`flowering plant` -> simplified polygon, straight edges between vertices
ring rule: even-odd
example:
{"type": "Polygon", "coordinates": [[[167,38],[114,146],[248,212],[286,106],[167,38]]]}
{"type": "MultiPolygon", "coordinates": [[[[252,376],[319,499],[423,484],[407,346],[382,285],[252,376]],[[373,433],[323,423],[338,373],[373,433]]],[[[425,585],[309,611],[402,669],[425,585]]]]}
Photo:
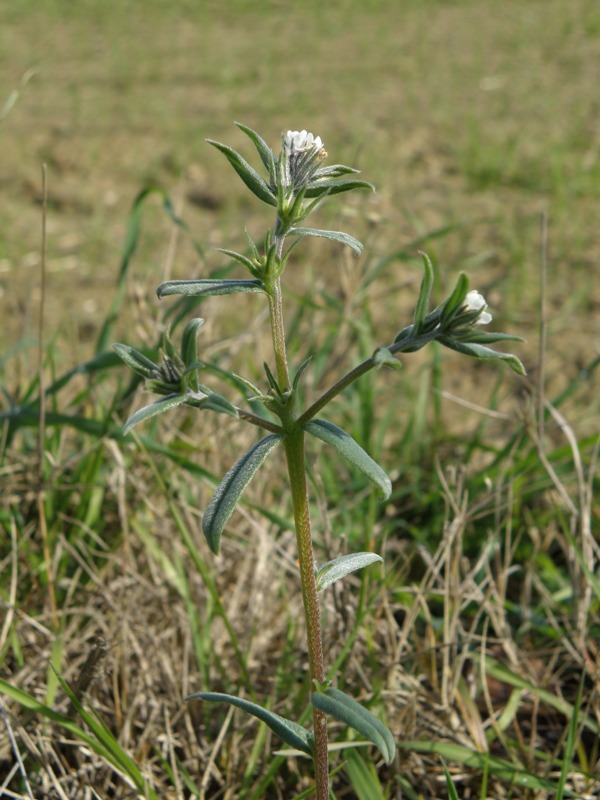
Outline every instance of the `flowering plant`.
{"type": "Polygon", "coordinates": [[[239,153],[223,143],[208,140],[225,156],[254,196],[276,209],[274,225],[267,233],[261,248],[247,235],[248,255],[224,249],[222,253],[244,266],[252,277],[243,279],[201,279],[169,281],[158,286],[158,296],[181,295],[196,297],[251,292],[263,294],[269,306],[274,362],[274,369],[265,364],[266,391],[244,381],[269,414],[269,418],[236,406],[200,383],[199,374],[203,366],[197,352],[197,335],[203,320],[192,318],[183,331],[181,347],[177,350],[166,333],[158,365],[127,345],[114,345],[121,358],[146,380],[147,389],[161,395],[160,399],[136,412],[126,423],[125,431],[149,418],[182,404],[231,415],[269,432],[233,465],[217,488],[203,515],[203,531],[211,550],[218,555],[223,532],[244,489],[273,450],[280,445],[285,451],[296,531],[299,569],[307,635],[313,725],[311,729],[240,697],[207,691],[199,692],[189,699],[226,703],[240,708],[267,724],[285,743],[313,759],[317,800],[329,799],[327,717],[333,717],[359,732],[379,749],[386,763],[392,763],[395,753],[394,737],[387,727],[360,703],[326,682],[318,594],[352,572],[382,560],[376,553],[351,553],[319,566],[314,561],[305,461],[305,439],[312,436],[331,446],[377,486],[384,501],[391,495],[391,482],[385,472],[348,433],[329,421],[316,416],[332,399],[368,371],[385,366],[397,367],[399,354],[415,352],[433,341],[474,358],[503,361],[518,374],[524,374],[522,363],[514,355],[493,350],[489,345],[502,340],[515,340],[520,337],[480,330],[492,320],[482,295],[469,289],[467,276],[461,274],[451,295],[433,310],[429,310],[434,277],[430,259],[423,254],[424,272],[412,322],[401,330],[391,343],[377,348],[374,353],[328,388],[307,409],[299,409],[298,387],[309,362],[298,365],[292,379],[288,365],[283,308],[283,275],[290,253],[301,238],[309,236],[334,240],[360,254],[363,245],[354,237],[344,232],[303,227],[301,223],[328,197],[360,188],[373,189],[371,184],[356,177],[358,170],[342,165],[322,166],[327,156],[321,138],[305,131],[287,131],[277,156],[254,130],[238,123],[255,147],[268,177],[264,179],[239,153]]]}

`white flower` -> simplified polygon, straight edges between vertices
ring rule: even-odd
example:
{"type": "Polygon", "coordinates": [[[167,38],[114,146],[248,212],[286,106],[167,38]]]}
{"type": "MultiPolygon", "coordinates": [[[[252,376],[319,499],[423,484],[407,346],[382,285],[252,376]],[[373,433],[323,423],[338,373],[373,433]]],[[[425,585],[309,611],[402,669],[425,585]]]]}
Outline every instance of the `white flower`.
{"type": "Polygon", "coordinates": [[[320,137],[304,130],[300,131],[294,131],[290,130],[283,136],[282,151],[279,161],[279,179],[284,187],[291,187],[295,191],[299,191],[308,184],[318,169],[320,164],[327,155],[320,137]]]}
{"type": "Polygon", "coordinates": [[[323,149],[323,144],[320,136],[314,137],[313,134],[305,130],[299,131],[293,131],[289,130],[284,139],[284,147],[290,151],[294,152],[310,150],[319,150],[323,149]]]}
{"type": "Polygon", "coordinates": [[[463,307],[465,311],[470,312],[476,311],[480,312],[475,324],[480,324],[484,325],[489,324],[492,320],[492,315],[485,310],[488,307],[484,297],[477,290],[471,290],[466,294],[464,306],[463,307]]]}

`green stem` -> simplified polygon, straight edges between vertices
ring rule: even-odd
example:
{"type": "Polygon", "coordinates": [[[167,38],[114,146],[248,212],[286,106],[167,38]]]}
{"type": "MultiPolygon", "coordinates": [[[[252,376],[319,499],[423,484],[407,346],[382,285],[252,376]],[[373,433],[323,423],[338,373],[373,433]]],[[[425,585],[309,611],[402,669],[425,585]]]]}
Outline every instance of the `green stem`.
{"type": "MultiPolygon", "coordinates": [[[[310,406],[297,420],[298,425],[303,425],[308,422],[335,397],[351,384],[366,373],[377,366],[375,357],[371,356],[342,377],[310,406]]],[[[393,355],[400,352],[413,352],[420,349],[437,337],[439,331],[432,331],[425,334],[415,335],[411,333],[401,341],[394,343],[387,348],[393,355]]]]}
{"type": "Polygon", "coordinates": [[[268,292],[270,312],[273,343],[276,365],[276,371],[279,388],[283,391],[289,388],[290,384],[285,341],[285,332],[283,320],[283,308],[280,277],[277,277],[269,287],[270,291],[268,292]]]}
{"type": "MultiPolygon", "coordinates": [[[[314,560],[308,499],[304,445],[304,432],[293,419],[293,399],[287,413],[282,416],[282,428],[285,433],[284,443],[293,505],[302,593],[307,634],[311,693],[315,689],[314,682],[323,683],[324,673],[320,613],[314,570],[314,560]]],[[[277,380],[281,391],[290,390],[290,385],[284,327],[281,282],[279,276],[269,282],[268,291],[277,380]]],[[[329,800],[327,729],[326,716],[313,707],[313,722],[315,747],[313,759],[317,800],[329,800]]],[[[276,224],[274,238],[278,259],[282,259],[284,236],[276,224]]]]}
{"type": "MultiPolygon", "coordinates": [[[[307,635],[311,690],[315,690],[315,682],[322,684],[324,680],[324,669],[319,602],[316,585],[306,476],[304,442],[304,432],[297,427],[285,437],[285,449],[291,488],[296,532],[299,565],[307,635]]],[[[317,800],[329,800],[327,731],[325,714],[313,708],[313,720],[315,743],[314,762],[317,800]]]]}

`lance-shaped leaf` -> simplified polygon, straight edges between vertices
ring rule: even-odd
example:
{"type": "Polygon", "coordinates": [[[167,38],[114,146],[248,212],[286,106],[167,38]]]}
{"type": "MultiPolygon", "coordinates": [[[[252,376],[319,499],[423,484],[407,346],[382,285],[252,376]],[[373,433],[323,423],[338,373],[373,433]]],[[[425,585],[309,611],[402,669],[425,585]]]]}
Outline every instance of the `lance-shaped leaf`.
{"type": "Polygon", "coordinates": [[[445,346],[460,353],[474,357],[483,360],[499,360],[505,362],[517,375],[525,375],[526,371],[521,361],[515,355],[496,351],[480,344],[472,343],[464,343],[452,337],[440,336],[437,340],[445,346]]]}
{"type": "Polygon", "coordinates": [[[474,327],[470,330],[465,331],[461,331],[460,337],[460,341],[468,343],[489,344],[501,341],[514,341],[523,342],[525,341],[521,336],[497,332],[487,332],[474,327]]]}
{"type": "Polygon", "coordinates": [[[198,358],[198,347],[197,338],[199,329],[204,323],[203,318],[194,318],[188,322],[183,331],[181,343],[181,358],[185,367],[185,375],[187,376],[188,386],[195,391],[199,391],[198,374],[198,369],[202,366],[202,362],[198,358]]]}
{"type": "Polygon", "coordinates": [[[386,764],[390,764],[394,757],[395,751],[395,743],[392,735],[388,728],[369,711],[348,695],[334,688],[329,688],[324,692],[314,692],[311,696],[311,701],[314,707],[351,727],[370,741],[379,749],[383,756],[386,764]]]}
{"type": "Polygon", "coordinates": [[[375,562],[381,562],[384,560],[378,555],[371,552],[360,552],[345,555],[328,562],[315,569],[315,575],[317,591],[321,591],[352,572],[363,568],[375,562]]]}
{"type": "Polygon", "coordinates": [[[430,259],[425,253],[421,253],[423,260],[425,271],[421,284],[414,316],[414,323],[417,334],[419,332],[427,314],[430,302],[430,297],[434,279],[434,273],[433,266],[430,259]]]}
{"type": "Polygon", "coordinates": [[[347,432],[330,422],[320,419],[314,419],[303,426],[304,430],[332,446],[347,460],[356,467],[370,480],[379,487],[382,493],[383,499],[388,499],[391,494],[392,488],[391,480],[383,470],[347,432]]]}
{"type": "Polygon", "coordinates": [[[307,729],[295,722],[287,719],[247,700],[223,693],[200,692],[189,696],[186,700],[199,699],[209,702],[221,702],[237,707],[267,724],[272,731],[288,745],[310,756],[313,752],[313,736],[307,729]]]}
{"type": "Polygon", "coordinates": [[[278,434],[272,434],[265,437],[244,454],[228,472],[217,488],[204,514],[202,524],[204,533],[210,548],[215,555],[219,553],[221,534],[234,509],[237,502],[248,484],[273,448],[284,438],[278,434]]]}
{"type": "Polygon", "coordinates": [[[324,238],[339,242],[352,248],[357,255],[361,254],[363,247],[362,243],[354,237],[346,233],[337,231],[315,229],[311,228],[293,227],[289,230],[289,235],[300,236],[312,236],[324,238]]]}
{"type": "Polygon", "coordinates": [[[262,137],[255,131],[239,122],[236,122],[237,127],[245,133],[251,140],[255,146],[263,164],[268,172],[270,179],[274,180],[275,172],[275,159],[272,151],[262,137]]]}
{"type": "Polygon", "coordinates": [[[208,143],[214,146],[224,154],[243,181],[253,194],[266,203],[273,206],[277,206],[277,198],[263,178],[247,163],[243,157],[230,147],[224,144],[208,139],[208,143]]]}
{"type": "Polygon", "coordinates": [[[222,396],[211,391],[208,387],[198,384],[198,389],[194,391],[187,390],[186,399],[186,404],[190,406],[204,410],[210,410],[229,415],[238,418],[239,414],[237,408],[229,400],[222,396]]]}
{"type": "Polygon", "coordinates": [[[163,283],[157,288],[157,294],[159,298],[169,295],[200,296],[208,296],[225,295],[242,292],[265,292],[263,284],[260,280],[238,279],[199,279],[197,280],[176,280],[163,283]]]}
{"type": "Polygon", "coordinates": [[[452,293],[441,307],[441,318],[442,324],[451,319],[464,303],[466,295],[468,291],[469,285],[468,277],[462,272],[458,278],[457,283],[452,293]]]}
{"type": "Polygon", "coordinates": [[[222,248],[217,248],[218,251],[221,252],[240,263],[254,275],[258,275],[257,266],[251,259],[244,255],[228,249],[222,248]]]}
{"type": "Polygon", "coordinates": [[[141,353],[128,345],[122,344],[114,344],[113,347],[118,355],[134,372],[147,379],[156,375],[157,367],[153,362],[141,353]]]}
{"type": "Polygon", "coordinates": [[[337,181],[333,181],[326,179],[311,181],[305,192],[305,198],[311,198],[320,197],[324,194],[332,195],[360,188],[366,188],[375,191],[374,185],[366,181],[357,179],[350,179],[337,181]]]}
{"type": "Polygon", "coordinates": [[[134,426],[144,421],[185,403],[187,399],[186,394],[174,393],[161,398],[153,403],[140,409],[131,416],[127,421],[123,429],[124,434],[128,433],[134,426]]]}
{"type": "Polygon", "coordinates": [[[336,164],[320,168],[314,173],[313,180],[318,180],[324,178],[333,178],[348,174],[356,174],[360,173],[360,170],[344,165],[336,164]]]}

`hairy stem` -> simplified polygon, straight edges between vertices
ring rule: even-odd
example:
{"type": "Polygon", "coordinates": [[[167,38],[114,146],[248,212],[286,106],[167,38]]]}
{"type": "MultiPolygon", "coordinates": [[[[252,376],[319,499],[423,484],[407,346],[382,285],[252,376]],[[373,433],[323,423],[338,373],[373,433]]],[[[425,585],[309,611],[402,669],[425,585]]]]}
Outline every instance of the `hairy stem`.
{"type": "Polygon", "coordinates": [[[280,389],[283,390],[289,388],[290,384],[285,341],[285,332],[283,320],[283,308],[281,286],[280,278],[278,276],[272,284],[268,295],[270,311],[273,343],[276,365],[276,374],[280,389]]]}
{"type": "MultiPolygon", "coordinates": [[[[314,682],[324,683],[324,669],[319,602],[315,579],[313,550],[311,532],[305,464],[304,441],[304,432],[298,428],[286,436],[285,448],[292,495],[302,592],[307,633],[311,691],[314,691],[314,682]]],[[[326,716],[317,709],[313,709],[313,719],[315,742],[314,762],[317,800],[328,800],[329,794],[327,736],[326,716]]]]}
{"type": "MultiPolygon", "coordinates": [[[[282,427],[285,433],[285,450],[292,497],[303,602],[307,635],[311,691],[315,689],[314,682],[323,683],[324,673],[320,613],[314,570],[314,561],[308,500],[304,445],[304,432],[293,419],[293,401],[287,414],[282,417],[282,427]]],[[[290,388],[283,318],[283,307],[280,277],[278,276],[270,284],[268,288],[273,343],[276,366],[277,380],[282,391],[290,388]]],[[[320,710],[313,708],[313,722],[315,742],[314,761],[316,793],[317,800],[329,800],[327,730],[326,717],[320,710]]],[[[274,238],[278,259],[283,256],[284,235],[278,233],[276,226],[274,238]]]]}
{"type": "MultiPolygon", "coordinates": [[[[323,408],[334,398],[355,381],[369,371],[377,366],[376,356],[371,356],[347,373],[317,399],[297,420],[299,425],[303,425],[310,421],[323,408]]],[[[402,352],[413,352],[420,349],[436,338],[437,334],[436,330],[422,334],[412,334],[412,327],[406,330],[411,332],[407,337],[401,341],[393,343],[387,348],[392,355],[402,352]]]]}

